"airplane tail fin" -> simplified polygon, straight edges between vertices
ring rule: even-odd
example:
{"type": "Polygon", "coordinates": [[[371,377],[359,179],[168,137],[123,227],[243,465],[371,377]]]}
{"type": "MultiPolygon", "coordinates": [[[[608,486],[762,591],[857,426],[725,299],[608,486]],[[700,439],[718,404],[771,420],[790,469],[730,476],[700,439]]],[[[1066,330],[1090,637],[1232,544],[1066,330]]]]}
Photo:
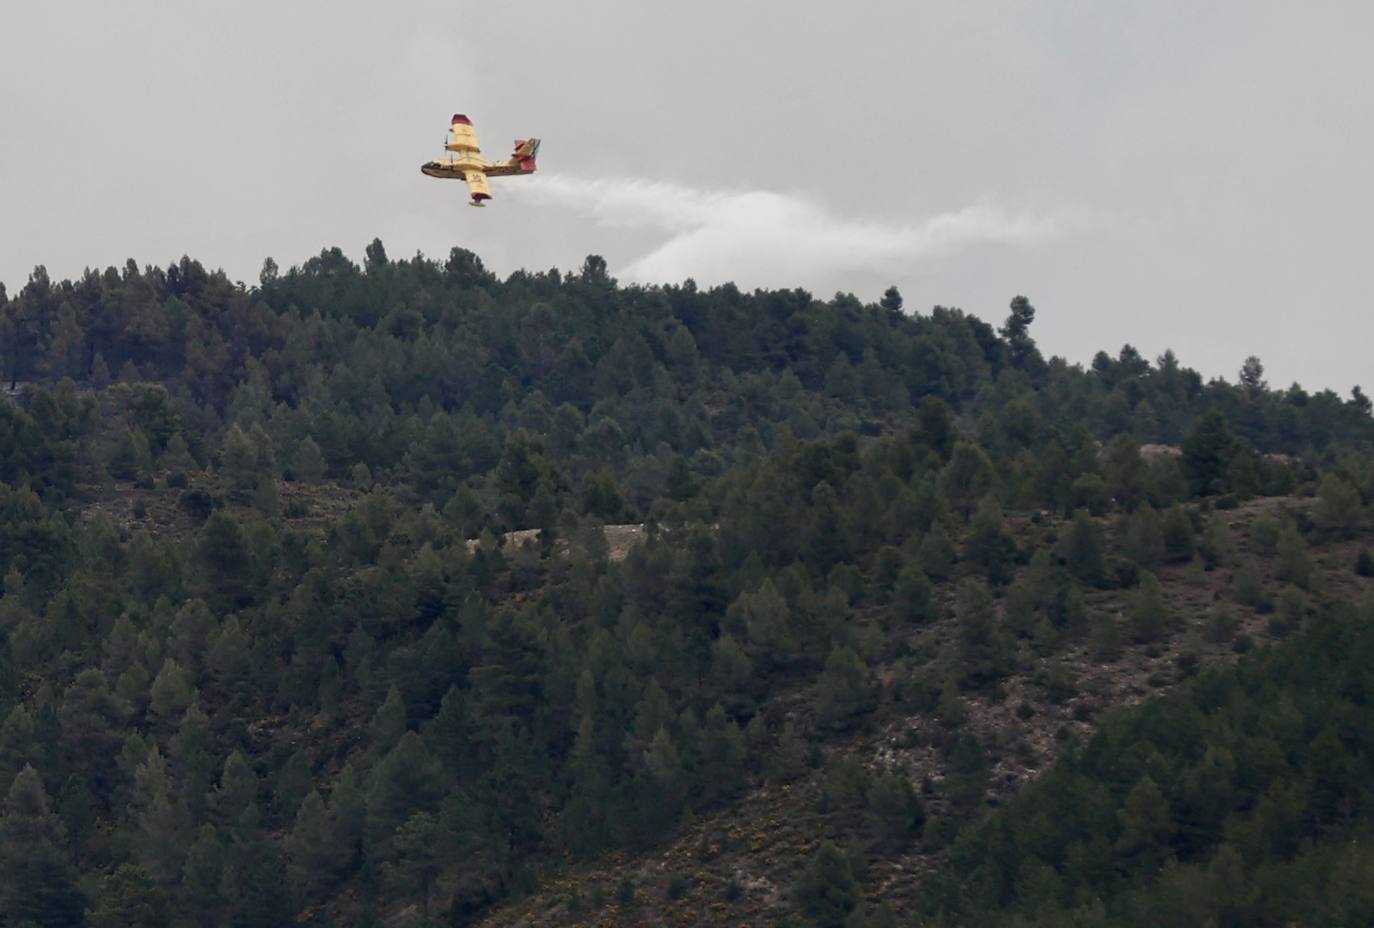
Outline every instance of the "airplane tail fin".
{"type": "Polygon", "coordinates": [[[522,172],[531,173],[536,170],[536,160],[540,143],[540,139],[530,139],[526,140],[516,140],[513,158],[518,164],[522,172]]]}

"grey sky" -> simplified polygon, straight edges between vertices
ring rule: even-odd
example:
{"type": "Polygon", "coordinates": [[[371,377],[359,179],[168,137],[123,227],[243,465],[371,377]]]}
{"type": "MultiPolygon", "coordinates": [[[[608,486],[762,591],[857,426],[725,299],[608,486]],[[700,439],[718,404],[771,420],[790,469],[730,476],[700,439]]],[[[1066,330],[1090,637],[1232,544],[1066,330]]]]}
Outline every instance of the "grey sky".
{"type": "Polygon", "coordinates": [[[803,285],[822,297],[843,289],[871,301],[896,282],[912,310],[952,304],[999,323],[1013,294],[1026,293],[1040,310],[1033,332],[1044,350],[1079,362],[1129,341],[1151,358],[1169,347],[1206,374],[1233,378],[1246,354],[1260,355],[1273,385],[1374,388],[1374,316],[1362,302],[1374,198],[1374,65],[1366,46],[1374,30],[1374,5],[1358,2],[1045,0],[1041,2],[745,0],[544,2],[240,2],[8,3],[0,19],[0,279],[14,293],[37,263],[59,278],[126,260],[164,264],[186,254],[252,282],[267,255],[287,267],[335,244],[357,259],[374,235],[396,256],[469,247],[501,274],[522,267],[575,269],[587,253],[601,253],[621,279],[736,280],[742,287],[803,285]],[[437,155],[452,112],[471,115],[488,156],[504,155],[514,137],[543,138],[537,177],[496,179],[490,209],[469,210],[461,185],[422,177],[417,165],[437,155]]]}

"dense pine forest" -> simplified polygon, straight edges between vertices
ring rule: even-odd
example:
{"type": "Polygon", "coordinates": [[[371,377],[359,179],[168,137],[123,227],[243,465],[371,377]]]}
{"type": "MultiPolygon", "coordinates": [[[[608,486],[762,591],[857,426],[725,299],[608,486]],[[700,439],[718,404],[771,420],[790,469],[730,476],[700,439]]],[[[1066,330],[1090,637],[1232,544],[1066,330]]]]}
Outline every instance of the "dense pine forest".
{"type": "Polygon", "coordinates": [[[1238,358],[1237,380],[1206,380],[1170,351],[1151,362],[1129,345],[1082,366],[1044,355],[1030,334],[1037,308],[1019,295],[995,324],[951,307],[912,312],[893,287],[877,303],[791,291],[619,286],[596,255],[575,272],[491,274],[471,251],[393,261],[375,240],[360,267],[335,248],[285,272],[269,259],[252,287],[186,259],[165,268],[128,264],[56,283],[39,267],[14,295],[0,287],[0,576],[0,925],[129,926],[712,924],[793,925],[1357,925],[1374,909],[1374,553],[1374,422],[1368,397],[1269,386],[1258,358],[1238,358]]]}

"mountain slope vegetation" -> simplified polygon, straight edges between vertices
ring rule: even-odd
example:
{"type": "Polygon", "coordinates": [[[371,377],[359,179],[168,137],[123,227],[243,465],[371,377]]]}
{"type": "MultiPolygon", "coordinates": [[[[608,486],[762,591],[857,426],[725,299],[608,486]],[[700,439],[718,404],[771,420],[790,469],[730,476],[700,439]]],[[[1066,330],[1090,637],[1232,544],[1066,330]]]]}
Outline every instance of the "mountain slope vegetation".
{"type": "MultiPolygon", "coordinates": [[[[1129,346],[1084,368],[1041,354],[1029,332],[1036,310],[1020,296],[999,328],[953,308],[908,314],[894,288],[877,303],[790,291],[618,286],[595,255],[576,274],[519,272],[501,281],[468,251],[394,262],[376,240],[359,267],[334,248],[285,273],[269,260],[252,288],[186,259],[166,268],[113,268],[54,283],[40,267],[13,298],[0,289],[0,342],[12,402],[0,403],[0,834],[0,918],[10,925],[469,923],[543,917],[648,920],[715,885],[687,870],[662,873],[660,907],[630,875],[689,835],[745,876],[764,872],[748,858],[773,813],[815,808],[786,885],[723,879],[719,904],[805,925],[906,918],[1132,918],[1216,877],[1208,867],[1275,867],[1298,875],[1360,864],[1369,807],[1360,786],[1365,730],[1339,722],[1363,702],[1356,672],[1260,780],[1209,783],[1230,811],[1201,835],[1184,831],[1198,742],[1167,751],[1136,716],[1102,724],[1090,749],[1072,747],[1111,708],[1202,675],[1149,713],[1206,714],[1225,690],[1239,726],[1306,681],[1299,666],[1358,651],[1374,501],[1374,421],[1365,395],[1269,389],[1253,357],[1236,384],[1205,380],[1168,353],[1152,364],[1129,346]],[[1066,871],[1079,832],[1029,835],[1030,804],[1093,799],[1099,838],[1121,844],[1118,875],[1066,871]],[[1307,844],[1275,847],[1248,806],[1277,790],[1304,810],[1307,844]],[[1138,777],[1097,784],[1107,766],[1147,753],[1155,793],[1138,777]],[[642,541],[611,554],[605,525],[642,525],[642,541]],[[611,862],[619,880],[582,888],[576,876],[611,862]],[[1237,670],[1203,671],[1259,644],[1265,653],[1237,670]],[[1005,737],[1012,713],[1035,737],[1005,737]],[[726,822],[724,847],[703,823],[726,822]],[[1112,667],[1147,666],[1144,682],[1112,667]],[[995,847],[1000,870],[975,861],[995,847]]],[[[1243,737],[1216,722],[1237,770],[1243,737]]],[[[1259,904],[1243,899],[1214,918],[1236,920],[1259,904]]]]}

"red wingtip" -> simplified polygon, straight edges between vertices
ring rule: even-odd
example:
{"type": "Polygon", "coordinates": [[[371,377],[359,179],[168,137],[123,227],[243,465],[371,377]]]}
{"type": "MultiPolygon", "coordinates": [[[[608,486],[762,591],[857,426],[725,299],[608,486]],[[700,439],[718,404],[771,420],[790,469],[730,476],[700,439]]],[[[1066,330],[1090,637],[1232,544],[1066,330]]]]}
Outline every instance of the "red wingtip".
{"type": "Polygon", "coordinates": [[[466,115],[460,114],[454,114],[451,121],[451,124],[458,124],[471,125],[471,122],[466,115]]]}

